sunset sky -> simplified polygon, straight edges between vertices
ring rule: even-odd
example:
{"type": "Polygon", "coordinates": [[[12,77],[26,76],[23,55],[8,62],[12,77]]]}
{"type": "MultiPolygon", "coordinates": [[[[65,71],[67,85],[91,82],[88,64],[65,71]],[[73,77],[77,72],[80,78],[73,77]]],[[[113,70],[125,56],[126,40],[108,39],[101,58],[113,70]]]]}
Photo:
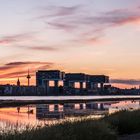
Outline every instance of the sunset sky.
{"type": "Polygon", "coordinates": [[[4,84],[8,83],[15,84],[19,76],[22,85],[27,83],[26,76],[29,67],[32,77],[31,82],[35,85],[35,72],[39,69],[59,69],[68,72],[81,72],[91,74],[104,74],[109,75],[113,84],[122,87],[132,87],[140,84],[140,0],[0,0],[0,78],[0,84],[4,84]]]}

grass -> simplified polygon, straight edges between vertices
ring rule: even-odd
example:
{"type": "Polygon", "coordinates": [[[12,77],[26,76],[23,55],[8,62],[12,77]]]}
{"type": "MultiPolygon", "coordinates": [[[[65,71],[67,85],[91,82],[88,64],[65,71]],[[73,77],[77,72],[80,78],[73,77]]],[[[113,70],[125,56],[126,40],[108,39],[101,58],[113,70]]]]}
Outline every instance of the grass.
{"type": "Polygon", "coordinates": [[[2,134],[0,137],[0,139],[5,140],[104,140],[117,140],[117,137],[115,131],[111,129],[111,126],[103,121],[101,122],[94,120],[95,121],[88,119],[90,120],[77,120],[73,122],[69,121],[68,121],[58,124],[41,128],[31,128],[21,133],[14,131],[16,132],[2,134]]]}
{"type": "Polygon", "coordinates": [[[0,140],[117,140],[117,135],[128,134],[139,133],[140,131],[140,110],[135,110],[137,111],[125,111],[114,113],[116,114],[109,115],[103,118],[98,120],[88,119],[83,119],[72,121],[65,121],[61,123],[49,126],[46,126],[42,128],[40,127],[35,128],[33,127],[27,127],[25,131],[21,132],[15,130],[8,133],[6,133],[0,134],[0,140]]]}
{"type": "Polygon", "coordinates": [[[123,134],[127,134],[140,133],[140,110],[137,110],[133,111],[124,111],[118,112],[114,114],[107,116],[104,118],[102,119],[111,125],[113,129],[114,128],[117,129],[117,130],[120,135],[123,134]]]}

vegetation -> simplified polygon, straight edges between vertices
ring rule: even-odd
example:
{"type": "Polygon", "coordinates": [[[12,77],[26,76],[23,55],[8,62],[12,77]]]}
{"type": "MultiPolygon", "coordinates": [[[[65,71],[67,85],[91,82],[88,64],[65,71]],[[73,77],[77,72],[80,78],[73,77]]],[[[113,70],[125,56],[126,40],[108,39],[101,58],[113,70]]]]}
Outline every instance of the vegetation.
{"type": "Polygon", "coordinates": [[[73,122],[69,121],[68,121],[58,124],[50,126],[46,126],[42,128],[29,128],[25,131],[21,133],[14,131],[16,132],[2,134],[0,137],[0,139],[5,140],[104,140],[116,140],[117,138],[115,131],[111,130],[109,125],[108,124],[104,122],[100,122],[95,120],[77,120],[73,122]]]}
{"type": "Polygon", "coordinates": [[[0,134],[0,139],[3,140],[104,140],[117,140],[117,134],[121,135],[122,134],[126,134],[139,133],[140,131],[140,111],[138,110],[136,111],[124,111],[113,114],[105,117],[99,120],[86,119],[82,119],[73,121],[65,121],[65,122],[49,126],[46,126],[42,128],[40,126],[39,128],[27,127],[26,130],[20,133],[19,131],[12,131],[9,133],[4,133],[0,134]]]}
{"type": "Polygon", "coordinates": [[[112,128],[118,129],[117,130],[120,135],[123,134],[128,134],[139,133],[140,131],[140,110],[136,110],[134,111],[124,111],[118,112],[116,113],[105,117],[103,120],[110,124],[111,124],[112,128]]]}

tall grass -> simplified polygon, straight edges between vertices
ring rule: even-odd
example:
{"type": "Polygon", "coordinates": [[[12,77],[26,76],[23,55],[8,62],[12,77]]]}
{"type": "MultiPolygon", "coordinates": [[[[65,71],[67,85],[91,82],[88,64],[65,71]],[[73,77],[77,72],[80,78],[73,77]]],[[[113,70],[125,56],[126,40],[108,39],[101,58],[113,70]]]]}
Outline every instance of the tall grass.
{"type": "Polygon", "coordinates": [[[22,132],[15,130],[8,133],[6,133],[0,134],[0,140],[117,140],[117,134],[129,134],[136,133],[140,132],[140,110],[135,110],[137,111],[126,111],[118,112],[114,114],[107,116],[98,120],[94,120],[90,118],[88,119],[81,119],[73,121],[66,121],[48,126],[40,127],[27,127],[24,132],[23,130],[22,132]]]}
{"type": "Polygon", "coordinates": [[[136,110],[134,111],[124,111],[118,112],[114,114],[107,116],[104,118],[102,119],[113,126],[112,127],[112,128],[116,128],[120,135],[121,134],[126,134],[139,133],[140,131],[140,110],[136,110]]]}
{"type": "Polygon", "coordinates": [[[41,128],[31,128],[21,133],[15,131],[14,133],[5,134],[0,136],[0,139],[5,140],[104,140],[117,140],[117,137],[115,131],[111,129],[109,125],[108,124],[104,122],[100,122],[95,120],[90,120],[77,120],[73,122],[74,121],[68,121],[58,124],[41,128]]]}

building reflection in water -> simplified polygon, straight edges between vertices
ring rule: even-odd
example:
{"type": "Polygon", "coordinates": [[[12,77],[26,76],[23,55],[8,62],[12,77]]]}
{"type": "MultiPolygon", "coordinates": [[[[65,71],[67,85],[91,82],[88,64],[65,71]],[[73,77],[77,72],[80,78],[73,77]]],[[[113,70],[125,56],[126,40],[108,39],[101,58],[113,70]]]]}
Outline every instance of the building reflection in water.
{"type": "Polygon", "coordinates": [[[48,125],[63,121],[64,120],[83,117],[88,117],[97,118],[102,117],[106,114],[110,114],[121,110],[131,110],[140,109],[140,102],[138,101],[124,101],[118,102],[120,101],[116,101],[114,102],[93,102],[77,103],[49,104],[42,104],[34,105],[20,106],[20,109],[16,107],[6,107],[0,108],[0,129],[5,127],[7,128],[8,126],[11,130],[11,124],[16,127],[17,127],[17,124],[19,124],[19,127],[23,127],[29,124],[33,126],[44,125],[48,125]]]}
{"type": "Polygon", "coordinates": [[[108,111],[108,110],[104,108],[104,103],[78,103],[80,104],[76,103],[66,103],[64,104],[42,104],[36,105],[36,118],[39,119],[46,119],[44,118],[49,119],[53,118],[56,119],[64,119],[66,117],[76,116],[80,116],[97,115],[105,115],[108,111]]]}
{"type": "Polygon", "coordinates": [[[36,118],[39,119],[51,118],[62,119],[65,117],[64,114],[63,110],[61,109],[60,105],[56,104],[55,105],[43,104],[39,104],[41,105],[36,105],[36,118]]]}

